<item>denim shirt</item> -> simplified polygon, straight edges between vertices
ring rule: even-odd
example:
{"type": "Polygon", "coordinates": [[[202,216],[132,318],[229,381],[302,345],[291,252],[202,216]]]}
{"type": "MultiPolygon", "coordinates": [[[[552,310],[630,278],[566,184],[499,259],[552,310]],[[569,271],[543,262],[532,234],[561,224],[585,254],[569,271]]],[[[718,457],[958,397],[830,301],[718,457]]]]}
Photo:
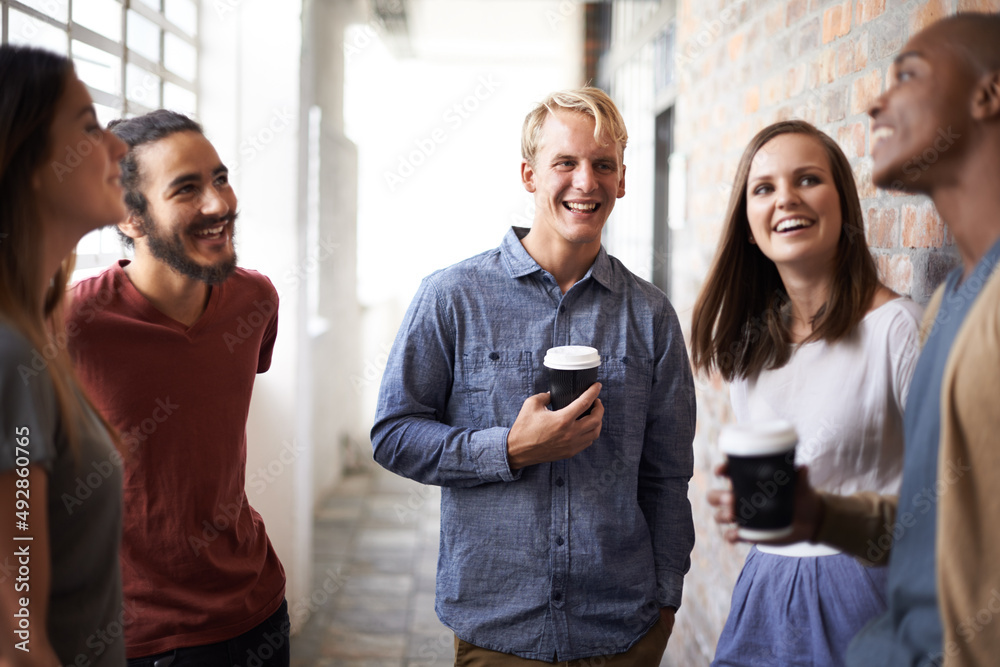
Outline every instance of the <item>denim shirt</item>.
{"type": "Polygon", "coordinates": [[[678,607],[695,537],[687,489],[692,474],[695,397],[689,362],[677,317],[663,292],[635,276],[602,249],[586,276],[562,295],[558,282],[534,261],[519,242],[528,230],[515,228],[507,233],[500,247],[428,276],[422,283],[404,319],[388,359],[371,436],[376,460],[394,473],[442,488],[436,612],[458,637],[477,646],[538,660],[567,660],[625,652],[657,621],[660,606],[678,607]],[[507,462],[506,437],[524,402],[531,395],[547,391],[547,375],[541,361],[547,348],[568,344],[596,346],[602,356],[598,379],[605,412],[600,438],[570,459],[511,470],[507,462]]]}

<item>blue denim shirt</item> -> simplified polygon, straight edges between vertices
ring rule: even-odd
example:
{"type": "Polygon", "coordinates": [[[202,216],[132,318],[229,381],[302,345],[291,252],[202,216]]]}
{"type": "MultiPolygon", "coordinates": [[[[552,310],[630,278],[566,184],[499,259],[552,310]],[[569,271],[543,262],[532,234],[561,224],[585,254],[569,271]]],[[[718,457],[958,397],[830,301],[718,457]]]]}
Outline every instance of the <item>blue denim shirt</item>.
{"type": "Polygon", "coordinates": [[[442,486],[440,550],[437,577],[436,610],[441,620],[461,638],[478,646],[537,660],[570,660],[627,651],[655,623],[660,606],[680,607],[683,577],[689,568],[694,532],[687,490],[693,467],[692,443],[695,424],[695,393],[686,349],[675,312],[662,292],[634,275],[602,249],[587,275],[563,295],[557,282],[530,257],[519,241],[528,230],[515,228],[507,233],[500,247],[428,276],[422,283],[404,319],[388,359],[371,436],[376,460],[390,471],[423,483],[442,486]],[[595,346],[601,354],[599,377],[605,413],[600,438],[571,459],[510,470],[506,453],[507,435],[527,397],[547,390],[547,375],[541,361],[548,347],[573,344],[595,346]]]}

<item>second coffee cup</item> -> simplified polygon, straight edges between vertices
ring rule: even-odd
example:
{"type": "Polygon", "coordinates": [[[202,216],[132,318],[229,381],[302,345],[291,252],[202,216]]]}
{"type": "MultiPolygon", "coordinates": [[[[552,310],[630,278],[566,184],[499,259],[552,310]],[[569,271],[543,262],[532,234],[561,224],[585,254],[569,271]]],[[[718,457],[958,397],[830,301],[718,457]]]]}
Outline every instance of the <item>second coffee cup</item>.
{"type": "Polygon", "coordinates": [[[719,438],[720,449],[728,458],[728,473],[733,486],[735,517],[740,537],[751,541],[773,539],[788,535],[792,530],[796,474],[794,465],[797,436],[793,425],[783,419],[763,422],[724,425],[719,438]]]}
{"type": "MultiPolygon", "coordinates": [[[[548,369],[551,400],[551,410],[559,410],[569,405],[597,381],[598,369],[600,365],[600,356],[596,348],[585,346],[572,345],[549,348],[542,363],[548,369]]],[[[590,415],[591,406],[581,416],[590,415]]]]}

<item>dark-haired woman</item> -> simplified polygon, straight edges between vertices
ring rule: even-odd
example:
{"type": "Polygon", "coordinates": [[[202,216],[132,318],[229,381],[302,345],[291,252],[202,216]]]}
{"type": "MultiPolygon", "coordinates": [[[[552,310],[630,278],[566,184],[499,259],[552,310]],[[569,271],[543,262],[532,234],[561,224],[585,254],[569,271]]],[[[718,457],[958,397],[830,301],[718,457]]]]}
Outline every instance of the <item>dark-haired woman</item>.
{"type": "Polygon", "coordinates": [[[119,460],[106,426],[76,385],[66,351],[68,336],[59,315],[75,245],[85,233],[124,218],[118,163],[125,152],[125,144],[100,128],[89,93],[66,58],[38,49],[0,45],[0,558],[5,576],[0,577],[0,665],[125,665],[118,551],[121,528],[121,480],[119,460]]]}
{"type": "MultiPolygon", "coordinates": [[[[920,307],[882,286],[866,243],[859,200],[848,161],[834,141],[806,122],[788,121],[766,127],[749,143],[737,171],[721,245],[693,312],[692,361],[701,371],[718,371],[730,384],[735,419],[742,422],[782,418],[794,424],[800,438],[795,463],[806,466],[815,488],[846,495],[862,490],[896,494],[902,474],[902,413],[917,355],[920,307]]],[[[714,666],[841,665],[851,637],[886,608],[886,569],[865,567],[847,555],[807,542],[781,546],[758,545],[751,549],[734,591],[730,613],[717,647],[714,666]]]]}

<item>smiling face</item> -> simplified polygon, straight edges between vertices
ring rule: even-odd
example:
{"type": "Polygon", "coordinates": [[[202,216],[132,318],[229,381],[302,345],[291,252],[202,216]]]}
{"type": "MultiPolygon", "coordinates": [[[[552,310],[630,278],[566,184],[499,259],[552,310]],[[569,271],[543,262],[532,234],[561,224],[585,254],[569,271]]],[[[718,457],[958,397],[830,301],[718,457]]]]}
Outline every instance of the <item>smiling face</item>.
{"type": "Polygon", "coordinates": [[[40,217],[48,233],[61,233],[71,239],[71,245],[86,233],[100,227],[119,222],[126,216],[118,162],[126,153],[126,144],[98,124],[91,97],[85,86],[74,74],[70,74],[63,94],[58,104],[50,131],[49,158],[41,164],[33,181],[40,217]]]}
{"type": "Polygon", "coordinates": [[[182,131],[136,149],[141,177],[141,190],[148,203],[146,212],[133,227],[124,226],[123,231],[136,239],[137,252],[142,246],[156,259],[166,264],[182,275],[210,284],[220,283],[231,274],[236,264],[234,241],[237,199],[228,181],[228,170],[222,163],[211,143],[200,132],[182,131]]]}
{"type": "Polygon", "coordinates": [[[557,111],[548,115],[543,125],[534,164],[522,162],[522,180],[527,191],[534,194],[536,210],[532,233],[542,235],[548,242],[575,245],[600,245],[601,232],[618,198],[624,196],[624,167],[616,144],[608,139],[603,146],[594,139],[595,121],[591,116],[573,111],[557,111]]]}
{"type": "Polygon", "coordinates": [[[778,268],[833,266],[843,225],[839,193],[825,148],[816,138],[803,134],[790,133],[777,136],[763,145],[751,162],[746,189],[746,210],[752,240],[778,268]]]}
{"type": "Polygon", "coordinates": [[[954,44],[960,42],[959,28],[955,24],[943,23],[934,25],[913,37],[905,46],[893,63],[890,86],[876,101],[868,113],[872,116],[871,137],[873,164],[873,181],[879,187],[910,191],[927,192],[936,184],[953,177],[953,166],[962,153],[968,131],[969,115],[976,75],[968,60],[954,44]]]}

